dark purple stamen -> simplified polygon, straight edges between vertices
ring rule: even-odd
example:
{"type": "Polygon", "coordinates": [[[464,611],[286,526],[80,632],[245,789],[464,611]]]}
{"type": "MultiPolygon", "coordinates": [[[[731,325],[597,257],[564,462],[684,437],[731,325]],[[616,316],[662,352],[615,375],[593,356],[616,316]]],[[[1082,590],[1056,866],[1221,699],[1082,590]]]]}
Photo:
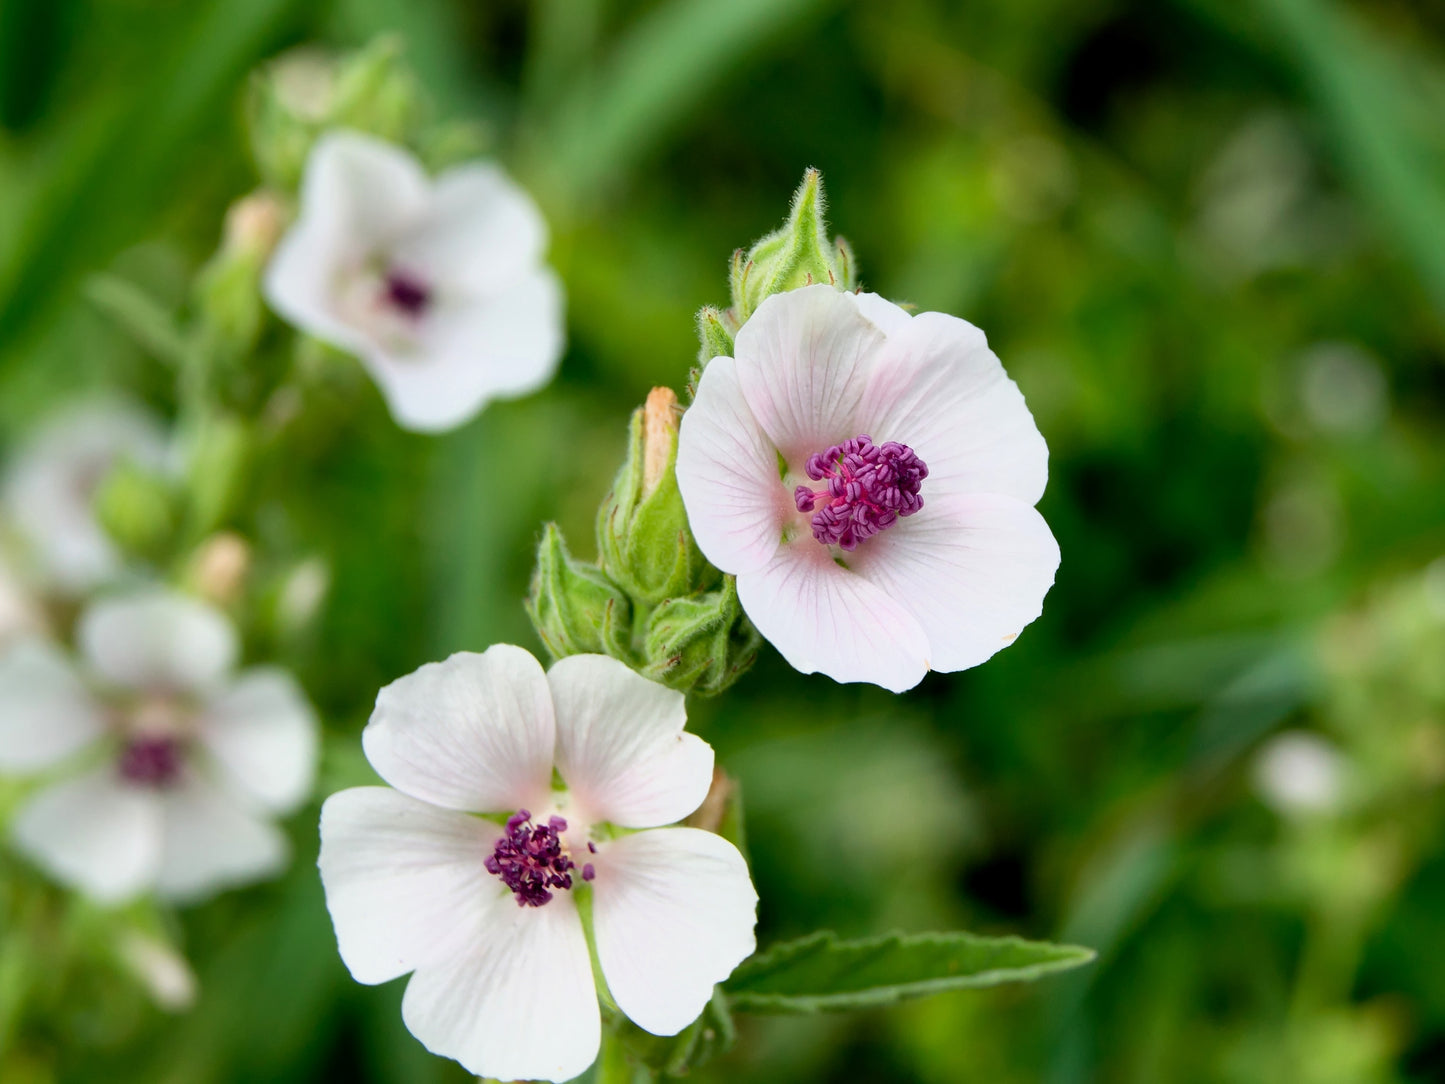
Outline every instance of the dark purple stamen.
{"type": "Polygon", "coordinates": [[[926,465],[908,446],[892,441],[876,446],[868,435],[860,435],[810,457],[804,467],[810,479],[828,481],[825,489],[815,491],[800,485],[795,490],[795,503],[800,512],[816,511],[811,522],[814,538],[821,543],[852,551],[862,541],[893,525],[898,518],[914,514],[924,505],[919,490],[929,471],[926,465]]]}
{"type": "MultiPolygon", "coordinates": [[[[552,889],[570,889],[573,884],[571,872],[577,866],[562,850],[560,835],[568,827],[565,819],[554,814],[545,826],[532,825],[530,812],[523,808],[507,819],[505,835],[496,843],[493,853],[483,863],[489,872],[500,877],[513,892],[519,906],[541,906],[553,898],[552,889]]],[[[589,863],[582,871],[583,880],[591,880],[589,863]]]]}
{"type": "Polygon", "coordinates": [[[145,737],[131,740],[123,747],[118,767],[123,778],[130,782],[145,786],[160,788],[171,784],[179,774],[181,766],[181,752],[179,744],[175,739],[167,737],[145,737]]]}
{"type": "Polygon", "coordinates": [[[393,269],[388,272],[385,279],[385,299],[394,308],[399,310],[409,317],[418,318],[425,312],[431,302],[431,291],[423,282],[405,272],[393,269]]]}

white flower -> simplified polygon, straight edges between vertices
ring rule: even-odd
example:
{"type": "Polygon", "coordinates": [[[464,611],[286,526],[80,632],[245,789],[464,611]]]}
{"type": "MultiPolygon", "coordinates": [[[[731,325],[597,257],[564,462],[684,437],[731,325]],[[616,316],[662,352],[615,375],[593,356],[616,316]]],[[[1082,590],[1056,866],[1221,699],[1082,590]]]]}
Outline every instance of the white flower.
{"type": "Polygon", "coordinates": [[[533,201],[494,165],[479,162],[452,168],[430,182],[417,161],[401,148],[359,133],[340,131],[322,136],[311,153],[303,182],[299,218],[280,244],[265,276],[265,293],[272,307],[303,330],[359,357],[377,381],[399,425],[419,431],[440,431],[462,424],[493,398],[521,395],[543,386],[554,373],[563,346],[562,293],[556,276],[542,263],[547,227],[533,201]]]}
{"type": "Polygon", "coordinates": [[[76,757],[76,772],[41,788],[18,812],[11,828],[18,847],[54,876],[102,902],[120,902],[150,889],[167,898],[190,901],[220,888],[276,874],[287,861],[287,840],[269,818],[295,809],[309,794],[315,770],[317,731],[313,712],[291,676],[279,670],[262,667],[231,676],[238,643],[226,618],[201,602],[173,592],[149,589],[92,605],[79,620],[78,637],[87,669],[79,670],[54,646],[38,639],[19,642],[0,658],[0,773],[36,773],[76,757]]]}
{"type": "Polygon", "coordinates": [[[26,557],[33,561],[43,579],[65,594],[80,595],[112,578],[121,568],[121,558],[92,511],[96,490],[114,464],[125,458],[146,469],[161,470],[167,465],[168,447],[162,430],[148,414],[122,401],[99,400],[75,406],[47,421],[17,452],[3,484],[5,512],[27,547],[26,557]]]}
{"type": "Polygon", "coordinates": [[[585,884],[591,893],[594,944],[603,975],[618,1006],[638,1025],[655,1034],[674,1035],[699,1016],[717,983],[754,950],[755,895],[743,857],[729,841],[697,828],[666,827],[698,808],[709,789],[714,757],[708,744],[685,732],[683,695],[647,681],[613,658],[585,654],[561,659],[549,672],[518,646],[496,645],[483,654],[464,653],[425,667],[383,689],[362,741],[370,762],[393,788],[362,787],[336,793],[322,806],[320,866],[342,957],[356,980],[374,985],[414,971],[402,1003],[405,1024],[431,1051],[459,1060],[472,1073],[500,1079],[570,1080],[593,1062],[600,1044],[600,1017],[585,932],[573,892],[585,884]],[[554,767],[566,787],[553,788],[554,767]]]}
{"type": "Polygon", "coordinates": [[[1020,394],[977,328],[957,318],[931,311],[912,316],[874,294],[849,294],[821,284],[768,297],[738,333],[734,358],[713,358],[681,423],[676,472],[691,526],[701,551],[721,570],[736,574],[740,603],[758,629],[796,669],[903,691],[915,685],[929,669],[952,672],[979,664],[1012,641],[1039,613],[1059,562],[1058,544],[1035,508],[1047,479],[1047,448],[1020,394]]]}
{"type": "Polygon", "coordinates": [[[1286,731],[1271,738],[1258,752],[1254,765],[1254,782],[1257,793],[1275,811],[1288,816],[1328,813],[1339,809],[1343,802],[1347,763],[1337,748],[1321,736],[1305,731],[1286,731]]]}

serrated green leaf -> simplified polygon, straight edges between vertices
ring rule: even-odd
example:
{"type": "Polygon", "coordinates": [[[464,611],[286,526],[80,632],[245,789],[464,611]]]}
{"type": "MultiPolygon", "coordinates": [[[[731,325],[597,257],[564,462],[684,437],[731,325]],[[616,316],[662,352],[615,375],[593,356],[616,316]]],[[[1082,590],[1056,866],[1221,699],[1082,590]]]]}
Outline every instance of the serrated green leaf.
{"type": "Polygon", "coordinates": [[[1007,982],[1030,981],[1093,961],[1094,951],[1083,947],[1028,941],[1015,937],[988,937],[961,932],[887,935],[854,941],[839,940],[832,931],[822,931],[797,940],[780,944],[742,964],[724,986],[735,1011],[761,1013],[804,1013],[868,1008],[955,989],[990,986],[1007,982]]]}

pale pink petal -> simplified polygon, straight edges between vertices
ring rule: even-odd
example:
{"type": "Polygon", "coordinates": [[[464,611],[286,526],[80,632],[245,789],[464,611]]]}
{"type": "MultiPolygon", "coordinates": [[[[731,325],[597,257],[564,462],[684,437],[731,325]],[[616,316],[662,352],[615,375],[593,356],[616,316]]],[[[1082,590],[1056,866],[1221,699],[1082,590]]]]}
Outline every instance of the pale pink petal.
{"type": "Polygon", "coordinates": [[[561,893],[542,907],[519,907],[508,897],[494,903],[482,921],[486,931],[473,927],[466,951],[457,951],[450,960],[419,967],[408,985],[402,1005],[403,1020],[412,1034],[434,1053],[457,1060],[471,1073],[497,1080],[567,1081],[581,1074],[596,1058],[600,1042],[600,1016],[583,927],[570,893],[561,893]]]}
{"type": "Polygon", "coordinates": [[[547,241],[547,226],[533,199],[492,163],[474,162],[456,167],[441,174],[432,188],[429,205],[419,224],[392,250],[396,263],[403,268],[424,269],[431,281],[478,296],[499,291],[517,278],[536,269],[542,261],[547,241]]]}
{"type": "Polygon", "coordinates": [[[859,434],[857,421],[870,371],[885,341],[883,332],[861,314],[854,299],[833,287],[819,284],[771,296],[763,302],[738,333],[735,350],[738,377],[744,399],[769,439],[795,470],[812,454],[859,434]]]}
{"type": "Polygon", "coordinates": [[[1019,391],[987,344],[983,331],[964,321],[942,313],[924,312],[890,334],[886,348],[871,371],[859,423],[875,442],[896,441],[912,448],[930,468],[922,490],[925,502],[940,494],[992,493],[1008,495],[1033,505],[1043,493],[1047,478],[1047,447],[1019,391]]]}
{"type": "Polygon", "coordinates": [[[512,812],[524,807],[536,811],[549,802],[555,729],[551,695],[542,666],[523,648],[499,643],[481,654],[459,653],[440,663],[428,664],[382,689],[362,739],[365,753],[376,771],[397,789],[432,804],[470,812],[512,812]]]}
{"type": "Polygon", "coordinates": [[[158,895],[179,902],[192,902],[224,889],[275,876],[285,868],[291,854],[287,838],[275,825],[253,812],[219,786],[195,774],[186,775],[161,793],[164,814],[162,861],[156,884],[158,895]]]}
{"type": "Polygon", "coordinates": [[[795,669],[805,673],[820,672],[840,682],[870,682],[899,693],[919,683],[929,667],[929,644],[921,626],[908,609],[875,584],[835,562],[828,549],[807,536],[783,547],[770,564],[763,569],[737,576],[739,601],[757,629],[795,669]]]}
{"type": "Polygon", "coordinates": [[[368,259],[394,245],[425,214],[429,193],[428,181],[419,164],[404,149],[358,132],[334,131],[318,140],[310,155],[303,180],[298,220],[279,243],[265,276],[263,289],[270,305],[290,322],[342,349],[357,353],[368,339],[337,311],[338,278],[362,272],[368,259]]]}
{"type": "Polygon", "coordinates": [[[96,901],[109,904],[127,900],[152,886],[160,868],[163,839],[161,802],[156,792],[124,783],[113,764],[108,763],[87,773],[45,788],[20,809],[11,828],[18,848],[54,877],[81,890],[96,901]]]}
{"type": "Polygon", "coordinates": [[[891,335],[907,326],[912,317],[905,309],[875,293],[857,293],[848,295],[863,315],[887,335],[891,335]]]}
{"type": "Polygon", "coordinates": [[[441,432],[469,420],[492,399],[513,397],[534,391],[546,384],[554,374],[564,347],[563,294],[555,274],[545,267],[518,274],[497,292],[481,296],[442,296],[424,318],[420,338],[403,350],[368,346],[361,355],[378,383],[395,420],[404,427],[418,432],[441,432]]]}
{"type": "Polygon", "coordinates": [[[719,568],[734,573],[759,569],[771,559],[780,542],[782,526],[793,507],[781,479],[778,453],[754,417],[743,396],[734,359],[721,356],[709,362],[702,375],[694,403],[685,411],[680,425],[676,475],[694,537],[703,553],[719,568]]]}
{"type": "Polygon", "coordinates": [[[913,614],[927,635],[931,669],[948,672],[976,666],[1012,642],[1023,628],[1040,615],[1045,594],[1053,584],[1060,557],[1059,548],[1044,520],[1031,505],[1003,495],[932,498],[918,514],[906,518],[864,543],[849,560],[858,575],[871,581],[913,614]]]}
{"type": "Polygon", "coordinates": [[[285,813],[297,808],[309,795],[315,774],[318,740],[317,721],[311,707],[295,679],[282,669],[269,667],[248,671],[206,705],[198,722],[198,739],[213,755],[228,779],[271,811],[285,813]]]}
{"type": "Polygon", "coordinates": [[[483,865],[503,830],[496,824],[470,815],[436,807],[383,787],[362,787],[334,793],[322,806],[319,868],[342,959],[356,981],[369,984],[381,983],[425,965],[443,964],[459,954],[491,905],[502,899],[511,906],[512,895],[483,865]]]}
{"type": "Polygon", "coordinates": [[[700,1015],[716,985],[755,950],[754,924],[757,898],[743,857],[733,845],[716,834],[689,828],[647,830],[603,845],[597,858],[594,890],[594,928],[599,961],[609,988],[620,1009],[641,1028],[658,1035],[675,1035],[700,1015]]]}
{"type": "Polygon", "coordinates": [[[215,687],[234,665],[238,647],[235,632],[225,616],[209,605],[179,592],[160,588],[147,588],[130,594],[102,599],[87,609],[81,618],[77,633],[80,647],[97,674],[112,685],[132,690],[202,693],[215,687]]]}
{"type": "Polygon", "coordinates": [[[678,821],[700,806],[713,778],[713,751],[704,741],[683,731],[686,720],[683,695],[642,677],[617,660],[602,655],[574,655],[556,662],[548,673],[557,719],[557,765],[584,822],[606,821],[630,828],[651,827],[678,821]]]}
{"type": "Polygon", "coordinates": [[[49,767],[97,739],[105,731],[104,715],[66,657],[55,647],[40,640],[23,640],[0,655],[0,773],[26,773],[49,767]]]}

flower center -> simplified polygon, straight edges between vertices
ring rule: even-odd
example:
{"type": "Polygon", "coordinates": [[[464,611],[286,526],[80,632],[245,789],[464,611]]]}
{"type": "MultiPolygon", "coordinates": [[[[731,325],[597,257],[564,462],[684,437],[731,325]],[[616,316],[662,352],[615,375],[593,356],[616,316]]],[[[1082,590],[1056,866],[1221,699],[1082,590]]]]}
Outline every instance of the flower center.
{"type": "Polygon", "coordinates": [[[799,512],[815,512],[810,523],[816,541],[851,551],[862,541],[893,525],[899,517],[912,515],[924,506],[919,490],[929,471],[926,465],[908,446],[892,441],[876,446],[868,435],[860,435],[809,457],[805,467],[807,475],[815,481],[826,481],[826,487],[816,490],[798,485],[793,496],[799,512]]]}
{"type": "Polygon", "coordinates": [[[130,739],[124,746],[119,761],[119,771],[123,778],[135,784],[156,788],[163,788],[173,783],[179,775],[182,762],[182,755],[179,741],[172,737],[149,736],[130,739]]]}
{"type": "MultiPolygon", "coordinates": [[[[519,906],[542,906],[553,898],[553,890],[567,890],[573,887],[572,871],[578,867],[567,852],[561,837],[567,828],[567,820],[554,814],[545,825],[533,825],[529,810],[521,809],[507,820],[505,834],[497,841],[492,854],[484,862],[485,869],[500,878],[514,894],[519,906]]],[[[585,862],[580,869],[581,880],[591,881],[595,875],[594,865],[585,862]]],[[[595,846],[588,842],[588,851],[595,853],[595,846]]]]}
{"type": "Polygon", "coordinates": [[[420,318],[430,306],[432,295],[431,289],[417,277],[402,270],[391,268],[387,272],[383,281],[382,297],[387,305],[412,319],[420,318]]]}

